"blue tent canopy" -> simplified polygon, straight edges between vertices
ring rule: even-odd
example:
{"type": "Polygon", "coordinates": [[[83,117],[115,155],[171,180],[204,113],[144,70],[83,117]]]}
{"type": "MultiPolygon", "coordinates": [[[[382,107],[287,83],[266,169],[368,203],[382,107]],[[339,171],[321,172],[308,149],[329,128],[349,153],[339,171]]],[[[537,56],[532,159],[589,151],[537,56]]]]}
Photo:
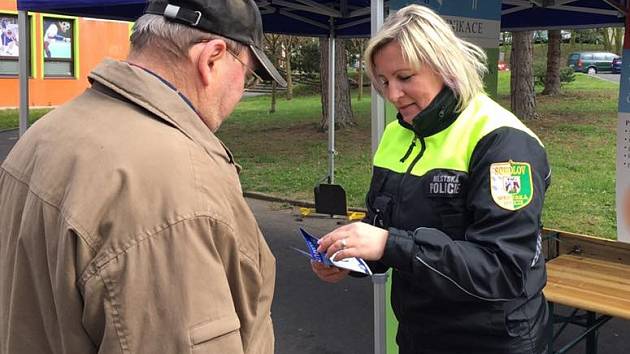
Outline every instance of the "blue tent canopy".
{"type": "Polygon", "coordinates": [[[131,21],[140,16],[145,8],[146,1],[142,0],[113,0],[105,1],[83,0],[18,0],[17,3],[18,10],[59,14],[82,17],[87,17],[131,21]]]}
{"type": "MultiPolygon", "coordinates": [[[[368,36],[370,32],[370,0],[343,0],[339,1],[313,0],[291,1],[277,0],[267,1],[257,0],[262,15],[265,32],[311,36],[328,36],[330,32],[330,19],[333,18],[336,30],[336,35],[345,37],[368,36]],[[334,2],[334,6],[329,5],[334,2]]],[[[89,17],[133,21],[141,15],[146,4],[146,0],[114,0],[104,1],[82,0],[17,0],[18,10],[59,14],[83,17],[89,17]]]]}
{"type": "MultiPolygon", "coordinates": [[[[370,0],[256,0],[262,14],[265,32],[287,34],[315,36],[330,36],[330,19],[334,21],[335,35],[342,37],[370,36],[370,0]]],[[[587,28],[624,25],[627,0],[502,0],[501,30],[551,29],[587,28]]],[[[79,16],[133,21],[142,14],[146,0],[112,0],[106,1],[84,0],[17,0],[18,10],[42,12],[79,16]]]]}
{"type": "Polygon", "coordinates": [[[553,1],[503,0],[501,20],[501,31],[545,29],[567,29],[624,26],[627,0],[593,0],[563,1],[557,0],[553,1]]]}

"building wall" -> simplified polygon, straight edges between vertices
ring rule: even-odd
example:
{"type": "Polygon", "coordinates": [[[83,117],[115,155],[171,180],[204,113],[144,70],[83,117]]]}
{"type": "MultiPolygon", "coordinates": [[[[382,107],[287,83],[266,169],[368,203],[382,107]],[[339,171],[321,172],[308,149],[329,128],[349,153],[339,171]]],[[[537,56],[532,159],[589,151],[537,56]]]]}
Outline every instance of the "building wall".
{"type": "MultiPolygon", "coordinates": [[[[31,22],[31,56],[32,60],[31,67],[32,74],[29,85],[29,105],[34,106],[54,106],[66,102],[81,93],[89,86],[87,76],[94,67],[105,58],[124,59],[129,49],[130,22],[112,21],[72,17],[61,17],[54,15],[32,13],[31,22]],[[53,78],[44,76],[44,45],[43,18],[53,18],[55,17],[73,23],[74,36],[73,43],[74,77],[53,78]]],[[[0,76],[0,107],[17,107],[19,103],[19,80],[17,76],[0,76]]],[[[0,0],[0,17],[4,14],[17,14],[15,0],[8,1],[0,0]]]]}

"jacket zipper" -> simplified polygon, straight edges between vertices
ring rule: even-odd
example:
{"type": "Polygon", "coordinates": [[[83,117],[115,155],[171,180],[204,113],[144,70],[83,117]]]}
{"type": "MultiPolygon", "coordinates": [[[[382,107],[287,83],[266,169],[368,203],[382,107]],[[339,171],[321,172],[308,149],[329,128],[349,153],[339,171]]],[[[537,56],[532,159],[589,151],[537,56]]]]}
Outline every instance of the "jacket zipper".
{"type": "Polygon", "coordinates": [[[404,163],[410,155],[415,147],[416,146],[415,139],[416,141],[416,137],[414,134],[414,138],[413,136],[411,143],[403,157],[399,160],[402,163],[404,163]]]}
{"type": "MultiPolygon", "coordinates": [[[[397,201],[394,216],[390,223],[395,224],[395,220],[399,220],[400,201],[401,195],[401,190],[404,183],[405,179],[411,172],[414,167],[417,163],[422,157],[426,149],[426,144],[424,139],[421,135],[419,138],[421,144],[421,148],[418,154],[411,163],[407,169],[400,182],[397,189],[396,197],[397,201]]],[[[415,145],[415,142],[412,144],[415,145]]],[[[405,154],[408,155],[410,154],[405,154]]]]}

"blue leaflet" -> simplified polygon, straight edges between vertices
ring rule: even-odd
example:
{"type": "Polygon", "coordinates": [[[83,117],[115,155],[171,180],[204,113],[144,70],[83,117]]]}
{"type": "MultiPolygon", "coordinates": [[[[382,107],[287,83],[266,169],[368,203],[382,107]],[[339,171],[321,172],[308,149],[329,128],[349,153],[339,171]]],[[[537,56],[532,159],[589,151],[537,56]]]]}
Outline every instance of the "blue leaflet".
{"type": "Polygon", "coordinates": [[[329,266],[333,265],[332,263],[326,255],[326,254],[321,252],[317,252],[318,244],[318,239],[306,231],[302,228],[299,228],[298,232],[304,239],[308,249],[311,259],[329,266]]]}
{"type": "Polygon", "coordinates": [[[333,266],[369,275],[373,274],[367,263],[363,259],[355,257],[346,258],[341,260],[336,260],[335,258],[336,254],[332,256],[332,260],[327,257],[325,253],[317,252],[318,244],[318,239],[303,229],[299,228],[298,234],[302,236],[308,248],[308,253],[298,249],[294,249],[297,251],[308,256],[311,260],[325,264],[327,266],[333,266]]]}

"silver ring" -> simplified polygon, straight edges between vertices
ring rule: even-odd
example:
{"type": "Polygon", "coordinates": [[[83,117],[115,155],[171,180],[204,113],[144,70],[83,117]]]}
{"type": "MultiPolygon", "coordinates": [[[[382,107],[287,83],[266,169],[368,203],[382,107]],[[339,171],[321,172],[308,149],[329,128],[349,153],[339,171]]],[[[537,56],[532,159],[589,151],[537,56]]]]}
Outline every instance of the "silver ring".
{"type": "Polygon", "coordinates": [[[342,248],[342,249],[346,249],[347,245],[346,240],[345,238],[341,240],[342,248]]]}

